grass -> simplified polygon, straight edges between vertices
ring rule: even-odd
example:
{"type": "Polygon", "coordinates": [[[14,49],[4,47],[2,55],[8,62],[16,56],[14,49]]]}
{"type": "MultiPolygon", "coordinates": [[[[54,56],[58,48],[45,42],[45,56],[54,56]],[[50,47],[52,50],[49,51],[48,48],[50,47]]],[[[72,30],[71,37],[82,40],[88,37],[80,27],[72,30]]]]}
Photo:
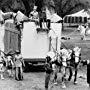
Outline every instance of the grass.
{"type": "MultiPolygon", "coordinates": [[[[65,36],[70,37],[70,40],[64,40],[60,41],[63,43],[61,43],[61,47],[64,47],[72,49],[75,45],[79,46],[81,48],[81,52],[82,56],[81,55],[82,59],[90,59],[90,40],[81,40],[81,37],[79,32],[73,30],[76,30],[72,28],[73,29],[66,29],[62,32],[62,36],[65,36]]],[[[88,38],[90,38],[89,36],[88,38]]]]}

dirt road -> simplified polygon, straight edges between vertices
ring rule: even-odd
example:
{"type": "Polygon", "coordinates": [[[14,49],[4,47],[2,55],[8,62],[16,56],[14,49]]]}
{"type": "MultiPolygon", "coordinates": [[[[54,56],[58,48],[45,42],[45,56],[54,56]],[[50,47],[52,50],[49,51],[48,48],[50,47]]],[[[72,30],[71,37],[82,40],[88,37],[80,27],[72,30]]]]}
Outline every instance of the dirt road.
{"type": "MultiPolygon", "coordinates": [[[[5,77],[5,80],[0,80],[0,90],[44,90],[44,84],[45,76],[45,72],[43,72],[36,70],[37,71],[30,72],[32,71],[24,73],[24,80],[22,81],[17,81],[13,78],[11,78],[5,77]]],[[[86,75],[85,77],[86,73],[87,72],[83,73],[82,72],[84,71],[79,71],[78,76],[78,84],[76,85],[73,84],[73,78],[71,82],[67,82],[66,80],[66,84],[67,88],[64,90],[86,90],[90,90],[90,89],[87,84],[86,81],[86,75]],[[82,76],[85,78],[80,78],[80,76],[82,76]]],[[[62,89],[61,84],[61,75],[59,72],[58,77],[58,85],[55,85],[51,84],[50,85],[49,90],[63,90],[65,89],[62,89]],[[51,87],[53,85],[52,89],[51,87]]],[[[37,67],[35,68],[37,69],[37,67]]]]}

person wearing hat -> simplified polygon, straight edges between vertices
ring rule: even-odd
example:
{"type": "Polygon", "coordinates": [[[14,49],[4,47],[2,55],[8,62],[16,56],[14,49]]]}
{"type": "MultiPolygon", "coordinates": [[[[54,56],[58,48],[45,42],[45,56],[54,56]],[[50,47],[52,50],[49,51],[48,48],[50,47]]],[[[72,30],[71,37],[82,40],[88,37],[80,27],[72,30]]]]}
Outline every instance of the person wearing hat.
{"type": "Polygon", "coordinates": [[[35,19],[36,20],[37,19],[38,21],[39,16],[37,10],[37,6],[34,6],[32,13],[31,11],[29,17],[31,19],[35,19]]]}
{"type": "Polygon", "coordinates": [[[52,69],[51,57],[48,55],[46,56],[45,69],[46,74],[45,77],[45,90],[48,90],[48,87],[50,79],[51,74],[53,70],[52,69]]]}
{"type": "Polygon", "coordinates": [[[15,79],[19,81],[19,80],[23,80],[23,66],[25,66],[22,56],[20,53],[20,51],[16,50],[15,55],[15,62],[14,60],[15,64],[15,79]]]}

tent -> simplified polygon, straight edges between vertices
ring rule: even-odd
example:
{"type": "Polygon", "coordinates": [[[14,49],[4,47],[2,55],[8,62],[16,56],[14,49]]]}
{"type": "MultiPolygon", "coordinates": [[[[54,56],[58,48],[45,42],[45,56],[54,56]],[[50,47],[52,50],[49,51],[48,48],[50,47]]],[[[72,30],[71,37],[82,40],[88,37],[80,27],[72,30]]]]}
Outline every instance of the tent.
{"type": "Polygon", "coordinates": [[[78,12],[73,14],[67,15],[65,16],[70,16],[75,17],[73,16],[78,17],[85,17],[90,18],[90,16],[86,11],[85,12],[83,8],[82,10],[78,12]]]}

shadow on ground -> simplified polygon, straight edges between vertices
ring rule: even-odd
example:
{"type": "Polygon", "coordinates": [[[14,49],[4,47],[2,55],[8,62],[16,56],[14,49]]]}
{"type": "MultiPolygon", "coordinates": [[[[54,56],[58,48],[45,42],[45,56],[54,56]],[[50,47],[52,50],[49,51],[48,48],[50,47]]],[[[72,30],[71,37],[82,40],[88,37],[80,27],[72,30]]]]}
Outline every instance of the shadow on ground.
{"type": "Polygon", "coordinates": [[[44,65],[28,65],[24,70],[25,73],[32,72],[44,72],[45,70],[44,65]]]}

